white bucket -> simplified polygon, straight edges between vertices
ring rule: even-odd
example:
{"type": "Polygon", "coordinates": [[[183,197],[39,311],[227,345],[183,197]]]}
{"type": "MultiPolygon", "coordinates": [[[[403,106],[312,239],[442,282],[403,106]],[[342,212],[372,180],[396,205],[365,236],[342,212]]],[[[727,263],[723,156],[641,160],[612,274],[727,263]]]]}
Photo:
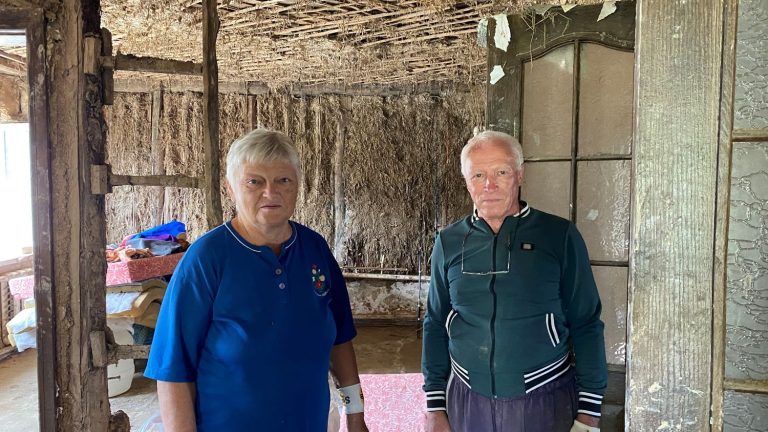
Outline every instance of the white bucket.
{"type": "MultiPolygon", "coordinates": [[[[107,366],[108,382],[108,396],[113,397],[122,394],[130,389],[135,371],[134,359],[122,359],[116,364],[111,364],[107,366]]],[[[116,343],[120,345],[133,345],[132,325],[131,321],[123,319],[115,319],[117,320],[108,319],[108,325],[113,333],[116,343]]]]}
{"type": "Polygon", "coordinates": [[[130,389],[132,382],[133,376],[135,372],[135,368],[133,359],[124,359],[118,361],[117,365],[108,365],[107,369],[108,377],[108,396],[113,397],[124,393],[130,389]]]}

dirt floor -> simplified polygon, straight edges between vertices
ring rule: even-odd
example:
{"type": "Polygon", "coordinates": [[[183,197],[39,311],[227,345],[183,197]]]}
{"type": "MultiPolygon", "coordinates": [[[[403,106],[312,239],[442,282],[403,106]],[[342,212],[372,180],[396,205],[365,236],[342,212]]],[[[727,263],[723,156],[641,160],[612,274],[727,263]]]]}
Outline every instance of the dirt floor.
{"type": "MultiPolygon", "coordinates": [[[[421,345],[416,326],[383,326],[379,327],[367,326],[359,326],[358,335],[354,342],[361,373],[411,373],[420,371],[421,345]]],[[[22,353],[16,354],[0,362],[0,432],[27,432],[38,431],[36,350],[30,349],[22,353]]],[[[144,377],[140,372],[134,376],[130,391],[110,399],[111,411],[124,410],[129,416],[133,431],[140,431],[158,413],[158,405],[155,390],[155,382],[144,377]]]]}

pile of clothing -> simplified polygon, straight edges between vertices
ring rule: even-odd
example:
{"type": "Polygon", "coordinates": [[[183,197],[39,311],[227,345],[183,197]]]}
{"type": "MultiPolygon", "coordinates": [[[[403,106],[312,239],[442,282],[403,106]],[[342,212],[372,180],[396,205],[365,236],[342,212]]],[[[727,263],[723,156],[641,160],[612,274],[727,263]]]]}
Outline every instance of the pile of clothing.
{"type": "Polygon", "coordinates": [[[106,249],[106,258],[108,263],[119,262],[125,262],[133,260],[158,256],[163,256],[185,251],[189,245],[186,236],[186,225],[174,219],[169,222],[135,234],[128,235],[118,244],[108,245],[106,249]]]}

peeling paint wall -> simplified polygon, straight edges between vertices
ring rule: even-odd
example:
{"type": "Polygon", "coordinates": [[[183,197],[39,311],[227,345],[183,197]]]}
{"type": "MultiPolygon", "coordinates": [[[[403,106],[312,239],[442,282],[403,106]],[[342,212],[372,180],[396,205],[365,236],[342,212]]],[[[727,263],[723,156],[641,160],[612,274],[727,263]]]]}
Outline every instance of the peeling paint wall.
{"type": "Polygon", "coordinates": [[[400,282],[361,280],[349,280],[347,285],[350,296],[350,302],[354,315],[359,318],[413,320],[420,318],[426,305],[427,292],[429,287],[429,277],[424,277],[421,283],[417,282],[400,282]]]}

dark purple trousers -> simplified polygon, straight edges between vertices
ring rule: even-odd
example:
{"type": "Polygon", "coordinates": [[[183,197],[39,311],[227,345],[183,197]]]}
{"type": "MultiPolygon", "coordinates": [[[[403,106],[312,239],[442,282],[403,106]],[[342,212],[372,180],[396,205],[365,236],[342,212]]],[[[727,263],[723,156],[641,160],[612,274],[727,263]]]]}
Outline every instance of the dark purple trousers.
{"type": "Polygon", "coordinates": [[[525,395],[509,399],[492,399],[472,391],[459,379],[452,379],[447,390],[447,412],[452,432],[569,432],[577,413],[577,393],[575,387],[574,371],[570,370],[561,377],[525,395]]]}

